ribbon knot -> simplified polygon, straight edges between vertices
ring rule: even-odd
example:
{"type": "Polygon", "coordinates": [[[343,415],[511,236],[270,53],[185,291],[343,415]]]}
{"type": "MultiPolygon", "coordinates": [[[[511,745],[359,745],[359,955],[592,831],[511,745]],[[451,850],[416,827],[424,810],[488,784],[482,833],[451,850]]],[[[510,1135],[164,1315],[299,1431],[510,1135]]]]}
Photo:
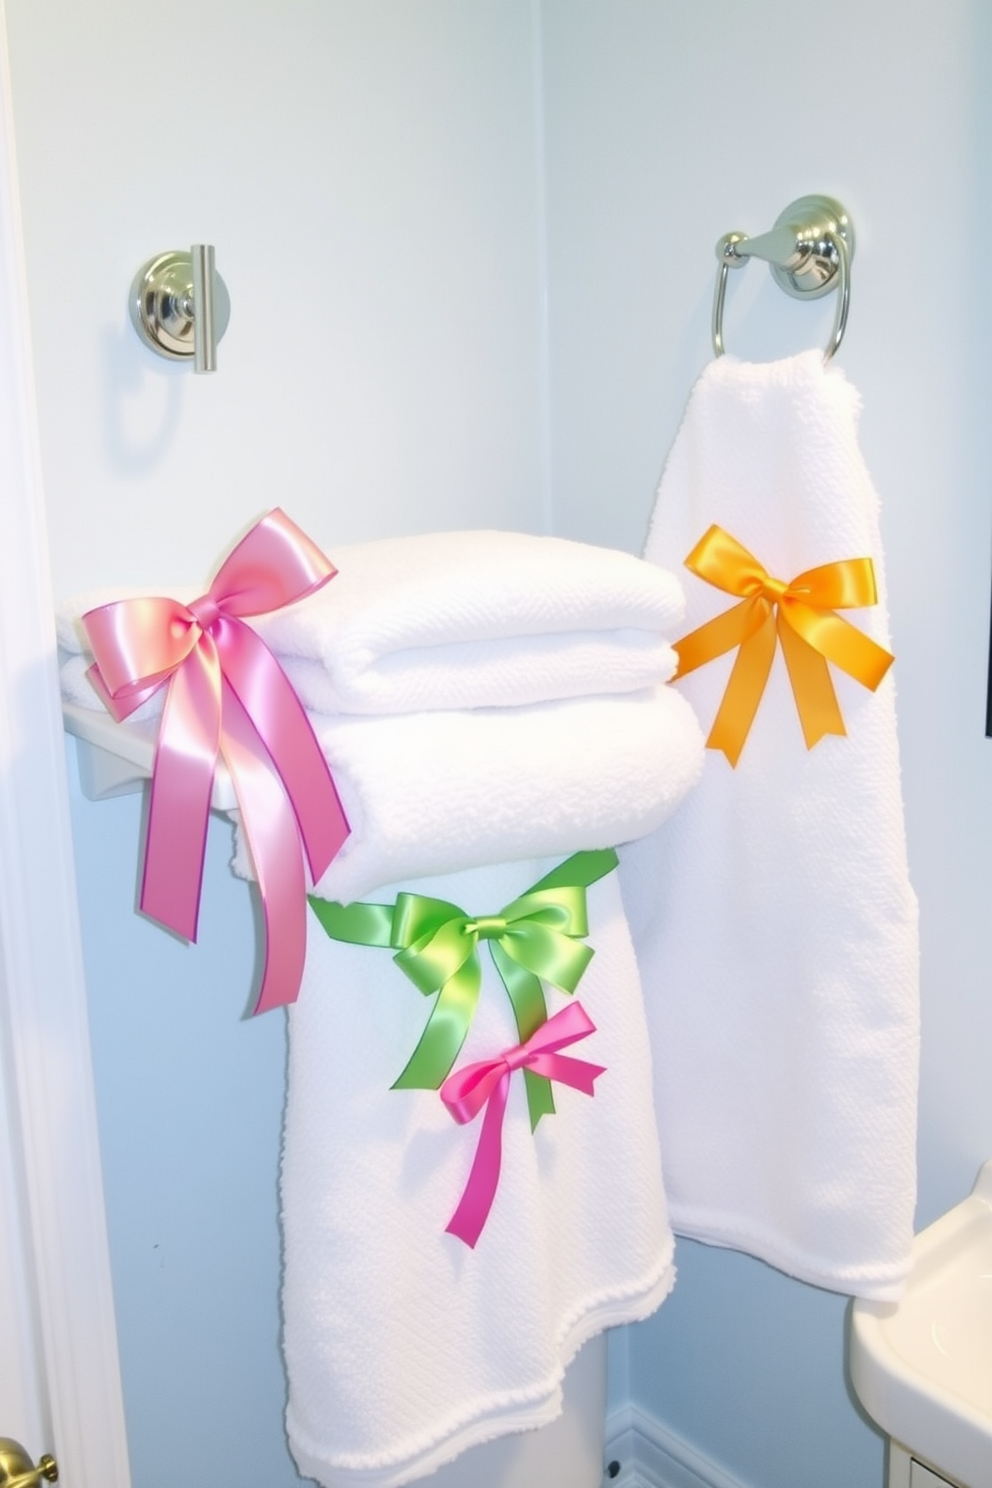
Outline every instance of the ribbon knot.
{"type": "Polygon", "coordinates": [[[266,930],[266,951],[256,1012],[295,1000],[302,976],[306,939],[306,887],[300,850],[301,841],[315,882],[343,845],[349,830],[334,783],[302,705],[274,656],[243,618],[280,608],[322,588],[337,572],[322,553],[281,510],[275,508],[246,534],[221,566],[207,593],[188,606],[166,597],[131,599],[104,605],[82,616],[95,659],[89,678],[118,722],[164,685],[167,693],[155,751],[140,901],[141,909],[190,941],[196,938],[208,817],[217,759],[223,757],[231,776],[260,889],[266,930]]]}
{"type": "MultiPolygon", "coordinates": [[[[617,867],[617,854],[611,849],[574,854],[494,916],[469,916],[456,904],[418,894],[400,893],[394,905],[359,904],[343,905],[311,896],[310,904],[329,937],[346,942],[394,949],[394,961],[425,997],[439,994],[417,1046],[392,1088],[397,1089],[438,1089],[452,1069],[468,1033],[480,996],[482,975],[478,941],[487,939],[491,956],[509,997],[520,1039],[525,1041],[545,1022],[547,1014],[542,980],[571,995],[595,952],[584,941],[589,932],[585,888],[617,867]]],[[[532,1126],[555,1109],[549,1081],[527,1067],[525,1079],[532,1126]]]]}
{"type": "Polygon", "coordinates": [[[500,1175],[502,1151],[502,1127],[512,1073],[518,1069],[566,1084],[593,1097],[595,1080],[606,1068],[557,1052],[595,1032],[595,1026],[579,1002],[573,1002],[551,1017],[527,1041],[488,1060],[472,1063],[448,1077],[441,1089],[441,1100],[458,1123],[467,1124],[485,1107],[482,1130],[465,1191],[446,1229],[473,1249],[487,1220],[494,1199],[500,1175]]]}
{"type": "Polygon", "coordinates": [[[486,940],[498,939],[506,933],[508,928],[508,922],[504,916],[489,916],[466,922],[463,927],[464,934],[486,940]]]}
{"type": "Polygon", "coordinates": [[[202,631],[209,632],[211,628],[222,612],[220,604],[208,593],[188,604],[189,609],[202,631]]]}
{"type": "Polygon", "coordinates": [[[874,605],[878,597],[871,557],[842,560],[803,572],[787,583],[768,574],[759,561],[727,532],[713,524],[685,560],[686,567],[712,585],[741,598],[741,602],[674,643],[679,662],[674,681],[735,647],[740,647],[706,747],[723,751],[733,767],[737,764],[766,685],[778,643],[782,649],[807,748],[811,749],[826,733],[844,736],[846,732],[827,663],[832,662],[874,692],[892,663],[893,656],[833,610],[874,605]]]}

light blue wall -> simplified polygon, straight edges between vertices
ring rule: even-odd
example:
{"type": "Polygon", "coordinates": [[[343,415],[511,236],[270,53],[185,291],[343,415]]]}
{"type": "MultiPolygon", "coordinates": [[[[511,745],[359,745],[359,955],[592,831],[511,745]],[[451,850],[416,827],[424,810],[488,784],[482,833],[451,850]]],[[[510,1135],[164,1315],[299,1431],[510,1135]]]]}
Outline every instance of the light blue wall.
{"type": "MultiPolygon", "coordinates": [[[[980,246],[989,239],[992,45],[984,0],[838,0],[829,12],[773,0],[550,0],[514,7],[512,28],[491,30],[505,6],[472,4],[481,26],[468,51],[487,76],[485,139],[511,141],[514,167],[471,200],[474,229],[488,222],[509,246],[488,258],[484,292],[518,330],[495,348],[444,308],[443,280],[430,278],[430,315],[412,299],[368,318],[370,347],[348,323],[369,404],[348,403],[346,382],[315,358],[325,404],[309,392],[304,421],[288,393],[276,401],[309,441],[294,450],[293,478],[334,528],[333,496],[348,533],[487,522],[543,527],[550,468],[558,532],[637,550],[689,385],[707,359],[714,242],[726,229],[763,230],[793,197],[820,189],[842,197],[858,228],[851,326],[840,360],[864,396],[863,446],[881,494],[896,653],[911,867],[922,905],[924,1019],[919,1222],[963,1196],[992,1147],[990,936],[990,744],[983,736],[989,595],[992,440],[985,361],[991,333],[980,246]],[[508,444],[491,418],[442,447],[445,398],[461,433],[458,361],[487,355],[485,389],[506,413],[508,444]],[[534,205],[543,149],[550,299],[550,373],[542,391],[541,212],[534,205]],[[430,348],[435,315],[447,339],[424,389],[416,388],[417,344],[430,348]],[[349,451],[328,483],[328,407],[349,451]],[[542,93],[544,133],[518,120],[542,93]],[[550,466],[537,424],[547,396],[550,466]],[[390,382],[392,347],[411,377],[390,382]],[[512,182],[513,220],[497,209],[512,182]]],[[[189,951],[132,914],[139,811],[133,800],[90,805],[74,790],[74,821],[129,1422],[137,1488],[174,1481],[177,1434],[189,1430],[217,1456],[197,1478],[277,1488],[296,1479],[281,1438],[275,1186],[283,1058],[281,1013],[243,1022],[252,969],[248,891],[226,873],[226,827],[212,826],[201,945],[189,951]]],[[[752,1488],[881,1488],[882,1443],[848,1398],[844,1380],[844,1303],[733,1254],[681,1244],[679,1285],[658,1316],[614,1339],[613,1403],[631,1399],[752,1488]]],[[[9,0],[19,57],[37,90],[23,99],[26,211],[40,254],[32,310],[60,250],[59,191],[40,178],[59,141],[49,133],[44,65],[59,36],[50,0],[9,0]]],[[[733,284],[726,325],[731,348],[756,357],[779,355],[824,337],[833,306],[797,306],[754,265],[733,284]]],[[[49,420],[45,470],[54,469],[54,506],[101,493],[100,453],[84,465],[49,420]]],[[[407,198],[384,194],[381,243],[403,233],[404,211],[417,209],[419,263],[430,262],[415,149],[405,162],[407,198]]],[[[456,168],[446,175],[430,155],[447,137],[414,130],[440,225],[465,207],[456,168]]],[[[63,317],[49,304],[37,338],[41,386],[64,400],[63,317]]],[[[254,418],[245,430],[269,479],[277,468],[281,425],[254,418]]],[[[438,57],[457,72],[460,54],[445,49],[461,5],[429,4],[438,57]]],[[[184,387],[183,437],[211,437],[194,389],[184,387]]],[[[124,16],[120,4],[99,0],[109,44],[124,16]]],[[[386,12],[357,3],[326,8],[339,19],[386,12]]],[[[263,375],[306,382],[295,366],[263,375]]],[[[450,90],[444,129],[458,125],[450,90]]],[[[227,368],[238,377],[232,328],[227,368]]],[[[320,182],[321,152],[306,166],[320,182]]],[[[377,145],[359,131],[354,150],[377,145]]]]}
{"type": "MultiPolygon", "coordinates": [[[[992,742],[983,737],[989,612],[992,422],[988,414],[989,301],[967,268],[968,242],[986,241],[990,230],[992,11],[979,0],[839,0],[827,10],[770,0],[744,5],[732,1],[544,0],[544,35],[555,531],[638,550],[688,389],[708,358],[715,241],[727,230],[764,231],[790,200],[816,190],[841,198],[857,230],[850,328],[838,360],[863,395],[862,445],[880,494],[895,647],[911,872],[922,904],[923,1033],[918,1224],[925,1224],[966,1193],[992,1147],[992,949],[989,932],[992,742]]],[[[844,1303],[732,1253],[682,1243],[676,1292],[654,1319],[627,1332],[629,1388],[635,1402],[752,1488],[874,1488],[882,1482],[882,1441],[859,1416],[844,1383],[844,1303]]],[[[767,359],[827,339],[833,304],[800,305],[780,293],[763,267],[754,264],[731,281],[725,325],[727,344],[738,355],[767,359]]]]}
{"type": "Polygon", "coordinates": [[[98,586],[200,582],[243,524],[280,501],[317,540],[332,547],[381,535],[491,525],[544,531],[550,519],[546,445],[541,172],[530,0],[170,0],[166,41],[158,0],[11,0],[6,4],[54,585],[59,597],[98,586]],[[140,346],[127,316],[128,286],[151,254],[211,241],[233,305],[215,376],[195,377],[140,346]],[[62,291],[69,245],[74,299],[70,333],[62,291]]]}

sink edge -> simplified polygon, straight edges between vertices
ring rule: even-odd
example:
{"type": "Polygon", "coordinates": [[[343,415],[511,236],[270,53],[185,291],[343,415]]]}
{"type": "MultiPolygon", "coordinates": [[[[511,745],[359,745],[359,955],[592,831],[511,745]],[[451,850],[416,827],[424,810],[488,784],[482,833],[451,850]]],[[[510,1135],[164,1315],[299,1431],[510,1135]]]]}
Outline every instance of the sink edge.
{"type": "MultiPolygon", "coordinates": [[[[992,1488],[992,1412],[985,1414],[931,1378],[922,1376],[894,1350],[884,1333],[884,1322],[897,1311],[900,1304],[854,1299],[850,1321],[850,1369],[853,1386],[862,1405],[877,1425],[902,1445],[974,1488],[992,1488]]],[[[992,1159],[984,1163],[970,1195],[919,1233],[913,1241],[913,1265],[906,1289],[913,1289],[914,1277],[923,1286],[940,1267],[942,1257],[978,1219],[985,1221],[992,1204],[992,1159]]]]}

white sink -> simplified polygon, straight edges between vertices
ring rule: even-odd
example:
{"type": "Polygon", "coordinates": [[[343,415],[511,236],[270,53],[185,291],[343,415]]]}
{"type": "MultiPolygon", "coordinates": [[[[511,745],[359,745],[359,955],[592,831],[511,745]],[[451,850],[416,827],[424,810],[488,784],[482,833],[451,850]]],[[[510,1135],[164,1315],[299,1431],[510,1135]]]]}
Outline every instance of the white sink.
{"type": "Polygon", "coordinates": [[[855,1389],[868,1414],[897,1442],[924,1461],[970,1488],[992,1488],[992,1159],[984,1164],[971,1195],[914,1238],[912,1269],[903,1301],[893,1304],[857,1300],[852,1308],[850,1372],[855,1389]]]}

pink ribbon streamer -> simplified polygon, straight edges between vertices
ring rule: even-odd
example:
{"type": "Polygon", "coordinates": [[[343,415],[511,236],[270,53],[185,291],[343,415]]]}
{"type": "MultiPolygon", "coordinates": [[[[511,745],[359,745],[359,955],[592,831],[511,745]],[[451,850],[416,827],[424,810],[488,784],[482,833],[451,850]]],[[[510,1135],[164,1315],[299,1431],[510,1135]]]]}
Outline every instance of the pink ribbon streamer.
{"type": "Polygon", "coordinates": [[[318,548],[278,507],[258,522],[225,559],[206,594],[189,605],[164,597],[128,599],[98,607],[81,617],[95,658],[89,679],[119,722],[162,686],[168,687],[155,753],[140,901],[140,909],[190,941],[196,940],[209,809],[218,755],[224,758],[233,783],[259,885],[266,931],[264,968],[255,1013],[294,1001],[299,991],[306,949],[306,885],[300,848],[301,840],[315,884],[348,838],[349,828],[330,772],[302,705],[273,654],[243,618],[276,610],[319,590],[337,571],[318,548]]]}
{"type": "Polygon", "coordinates": [[[556,1052],[588,1036],[596,1028],[580,1004],[572,1002],[548,1020],[525,1042],[492,1059],[470,1064],[451,1074],[441,1087],[440,1096],[456,1121],[466,1125],[486,1106],[481,1134],[465,1190],[446,1230],[474,1249],[489,1214],[499,1181],[502,1152],[502,1129],[511,1076],[516,1069],[529,1068],[537,1073],[593,1096],[595,1079],[606,1068],[556,1052]]]}

